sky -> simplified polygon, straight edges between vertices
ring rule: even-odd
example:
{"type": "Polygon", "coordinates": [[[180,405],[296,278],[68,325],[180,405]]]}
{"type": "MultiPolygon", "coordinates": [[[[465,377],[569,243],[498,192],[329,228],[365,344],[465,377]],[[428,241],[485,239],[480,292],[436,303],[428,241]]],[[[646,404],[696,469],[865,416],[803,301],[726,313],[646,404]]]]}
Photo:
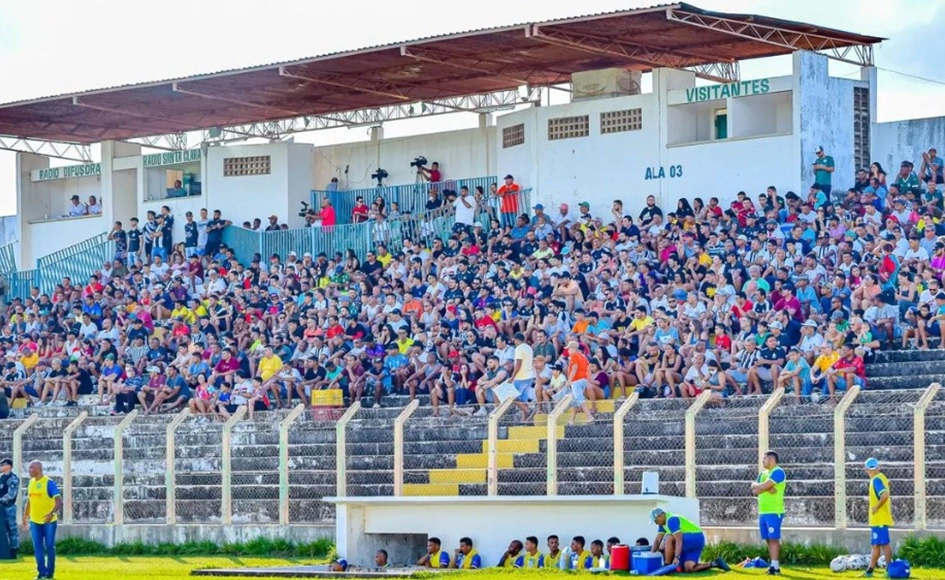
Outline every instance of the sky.
{"type": "MultiPolygon", "coordinates": [[[[343,2],[284,0],[214,2],[203,0],[144,2],[129,0],[0,0],[0,102],[5,102],[303,58],[331,52],[480,28],[654,5],[658,0],[583,0],[578,3],[551,1],[478,0],[474,2],[401,0],[347,0],[343,2]]],[[[700,8],[736,13],[754,13],[889,38],[874,50],[879,79],[878,121],[945,116],[945,68],[928,48],[941,46],[941,31],[945,29],[945,0],[690,0],[700,8]]],[[[463,114],[386,124],[386,137],[472,127],[477,123],[475,116],[463,114]]],[[[12,214],[15,208],[14,153],[0,151],[0,215],[12,214]]],[[[742,62],[742,79],[791,74],[789,57],[742,62]]],[[[333,130],[297,136],[295,140],[320,144],[368,139],[366,128],[333,130]]],[[[854,77],[859,74],[855,67],[832,62],[832,75],[854,77]]]]}

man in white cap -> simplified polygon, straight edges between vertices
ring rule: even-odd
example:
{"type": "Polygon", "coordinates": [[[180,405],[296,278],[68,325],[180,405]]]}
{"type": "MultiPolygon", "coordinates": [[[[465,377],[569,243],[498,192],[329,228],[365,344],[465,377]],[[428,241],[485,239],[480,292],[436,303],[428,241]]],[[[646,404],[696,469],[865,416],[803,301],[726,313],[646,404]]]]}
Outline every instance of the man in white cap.
{"type": "Polygon", "coordinates": [[[892,561],[892,553],[889,529],[893,524],[889,481],[879,468],[879,461],[875,458],[868,458],[863,466],[870,479],[868,492],[869,508],[869,523],[871,530],[871,545],[872,549],[870,564],[864,575],[866,577],[872,577],[882,549],[887,565],[892,561]]]}

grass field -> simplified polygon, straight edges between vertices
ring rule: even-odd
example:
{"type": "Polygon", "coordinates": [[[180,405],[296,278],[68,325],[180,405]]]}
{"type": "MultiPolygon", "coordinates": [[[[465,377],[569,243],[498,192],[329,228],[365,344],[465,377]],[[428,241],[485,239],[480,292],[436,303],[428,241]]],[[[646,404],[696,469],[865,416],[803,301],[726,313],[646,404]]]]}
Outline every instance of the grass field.
{"type": "MultiPolygon", "coordinates": [[[[273,558],[269,559],[232,557],[76,557],[66,556],[58,558],[56,578],[62,580],[173,580],[189,578],[192,570],[202,568],[253,566],[279,566],[295,563],[315,563],[311,560],[305,561],[273,558]]],[[[485,570],[477,572],[450,574],[456,580],[510,580],[510,576],[527,577],[531,580],[541,580],[553,577],[560,578],[563,572],[553,571],[485,570]]],[[[21,557],[17,562],[0,562],[0,580],[30,579],[35,577],[35,568],[32,558],[26,559],[21,557]]],[[[800,568],[786,568],[781,578],[804,580],[826,578],[854,578],[862,575],[857,572],[834,574],[826,568],[800,568]]],[[[727,577],[736,580],[746,580],[750,578],[766,578],[764,571],[735,569],[729,574],[711,572],[691,576],[700,578],[727,577]]],[[[913,570],[912,579],[945,579],[945,570],[913,570]]],[[[419,577],[429,578],[433,574],[418,574],[419,577]]],[[[885,574],[877,574],[876,578],[884,578],[885,574]]]]}

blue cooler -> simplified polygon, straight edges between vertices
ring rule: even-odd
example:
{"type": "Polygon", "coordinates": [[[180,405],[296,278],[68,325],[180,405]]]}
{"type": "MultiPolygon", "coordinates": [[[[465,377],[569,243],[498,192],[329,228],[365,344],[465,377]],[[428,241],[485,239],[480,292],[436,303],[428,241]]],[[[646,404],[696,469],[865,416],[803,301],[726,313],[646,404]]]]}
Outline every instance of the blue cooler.
{"type": "Polygon", "coordinates": [[[632,553],[632,559],[631,566],[633,571],[639,574],[645,575],[655,571],[663,566],[663,554],[658,552],[651,552],[648,547],[646,552],[637,552],[635,549],[632,553]]]}

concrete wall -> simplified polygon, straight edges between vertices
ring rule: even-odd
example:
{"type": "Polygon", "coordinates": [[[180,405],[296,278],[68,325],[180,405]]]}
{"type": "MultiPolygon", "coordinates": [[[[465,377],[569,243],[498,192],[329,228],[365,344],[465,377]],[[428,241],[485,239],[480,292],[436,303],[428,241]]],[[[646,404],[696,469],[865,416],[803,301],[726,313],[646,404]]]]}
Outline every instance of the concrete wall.
{"type": "Polygon", "coordinates": [[[799,129],[799,147],[795,160],[804,196],[815,179],[811,168],[816,158],[814,151],[821,145],[827,154],[833,156],[836,169],[832,177],[833,190],[844,190],[853,184],[855,173],[853,151],[853,87],[866,85],[862,82],[828,77],[828,57],[819,54],[807,52],[798,52],[793,54],[794,68],[794,126],[799,129]]]}
{"type": "Polygon", "coordinates": [[[415,182],[416,170],[409,164],[416,156],[424,156],[431,162],[438,161],[445,180],[496,174],[497,169],[494,157],[496,127],[489,127],[388,139],[374,140],[316,148],[314,152],[315,189],[322,189],[333,177],[337,177],[342,188],[353,189],[373,187],[377,183],[369,177],[380,167],[388,171],[389,176],[385,181],[386,185],[408,184],[415,182]],[[346,166],[349,173],[344,173],[346,166]]]}
{"type": "Polygon", "coordinates": [[[873,125],[871,137],[871,149],[872,159],[881,163],[891,178],[898,170],[903,159],[913,161],[917,172],[921,164],[921,154],[934,146],[939,150],[939,155],[945,154],[945,117],[937,117],[876,124],[873,125]]]}

